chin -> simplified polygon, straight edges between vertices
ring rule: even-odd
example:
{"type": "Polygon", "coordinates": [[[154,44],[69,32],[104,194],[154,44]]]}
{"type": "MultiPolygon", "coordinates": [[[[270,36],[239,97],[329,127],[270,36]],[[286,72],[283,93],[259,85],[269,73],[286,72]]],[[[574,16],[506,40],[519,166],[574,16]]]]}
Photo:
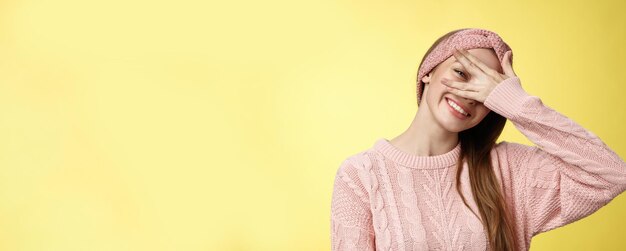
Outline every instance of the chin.
{"type": "Polygon", "coordinates": [[[439,118],[440,123],[443,128],[450,132],[460,132],[470,128],[464,123],[459,123],[459,121],[455,118],[450,117],[447,117],[443,118],[439,118]]]}
{"type": "Polygon", "coordinates": [[[446,127],[446,131],[447,130],[450,132],[458,133],[464,131],[468,129],[469,128],[452,128],[446,127]]]}

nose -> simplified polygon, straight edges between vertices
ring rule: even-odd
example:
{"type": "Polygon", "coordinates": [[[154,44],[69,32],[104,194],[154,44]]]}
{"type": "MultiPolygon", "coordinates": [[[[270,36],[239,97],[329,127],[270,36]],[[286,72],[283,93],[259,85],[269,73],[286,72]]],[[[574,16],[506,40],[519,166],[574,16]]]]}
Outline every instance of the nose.
{"type": "Polygon", "coordinates": [[[468,104],[472,105],[476,105],[475,104],[476,101],[472,99],[468,98],[463,97],[465,98],[464,99],[468,101],[468,104]]]}

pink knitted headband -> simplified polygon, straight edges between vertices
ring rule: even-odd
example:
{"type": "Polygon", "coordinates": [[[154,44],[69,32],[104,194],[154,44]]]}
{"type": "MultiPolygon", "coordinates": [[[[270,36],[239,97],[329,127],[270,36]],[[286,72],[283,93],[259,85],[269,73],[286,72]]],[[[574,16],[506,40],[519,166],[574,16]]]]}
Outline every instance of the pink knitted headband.
{"type": "MultiPolygon", "coordinates": [[[[455,33],[437,45],[424,60],[418,72],[417,83],[417,101],[419,106],[423,90],[422,78],[426,75],[439,64],[452,56],[455,48],[467,50],[477,48],[493,48],[500,62],[503,60],[505,53],[511,49],[497,34],[489,30],[474,28],[468,28],[455,33]]],[[[511,63],[513,54],[511,50],[511,63]]]]}

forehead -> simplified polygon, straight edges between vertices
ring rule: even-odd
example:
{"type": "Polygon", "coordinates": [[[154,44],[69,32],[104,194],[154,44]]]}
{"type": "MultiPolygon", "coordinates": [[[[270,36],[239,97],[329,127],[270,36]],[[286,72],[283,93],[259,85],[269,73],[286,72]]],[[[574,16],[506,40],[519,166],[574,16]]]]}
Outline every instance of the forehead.
{"type": "MultiPolygon", "coordinates": [[[[477,58],[483,63],[489,67],[498,71],[501,71],[501,67],[500,62],[497,56],[493,50],[494,49],[486,48],[473,48],[475,49],[471,49],[467,50],[470,54],[477,58]]],[[[448,63],[448,64],[452,64],[456,62],[458,62],[457,61],[456,57],[452,56],[451,56],[447,59],[448,63]]],[[[458,64],[462,64],[459,61],[458,64]]]]}

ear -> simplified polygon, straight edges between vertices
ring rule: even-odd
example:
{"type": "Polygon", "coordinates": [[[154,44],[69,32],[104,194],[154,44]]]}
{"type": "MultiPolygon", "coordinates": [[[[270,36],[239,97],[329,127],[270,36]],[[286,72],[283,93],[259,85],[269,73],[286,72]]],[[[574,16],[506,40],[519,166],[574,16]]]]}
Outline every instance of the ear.
{"type": "Polygon", "coordinates": [[[426,97],[425,96],[428,91],[429,83],[431,79],[431,73],[429,73],[429,74],[423,77],[422,76],[422,81],[424,84],[422,92],[422,97],[426,97]]]}
{"type": "Polygon", "coordinates": [[[426,84],[427,85],[428,85],[431,79],[431,77],[432,73],[430,73],[422,78],[422,82],[426,84]]]}

